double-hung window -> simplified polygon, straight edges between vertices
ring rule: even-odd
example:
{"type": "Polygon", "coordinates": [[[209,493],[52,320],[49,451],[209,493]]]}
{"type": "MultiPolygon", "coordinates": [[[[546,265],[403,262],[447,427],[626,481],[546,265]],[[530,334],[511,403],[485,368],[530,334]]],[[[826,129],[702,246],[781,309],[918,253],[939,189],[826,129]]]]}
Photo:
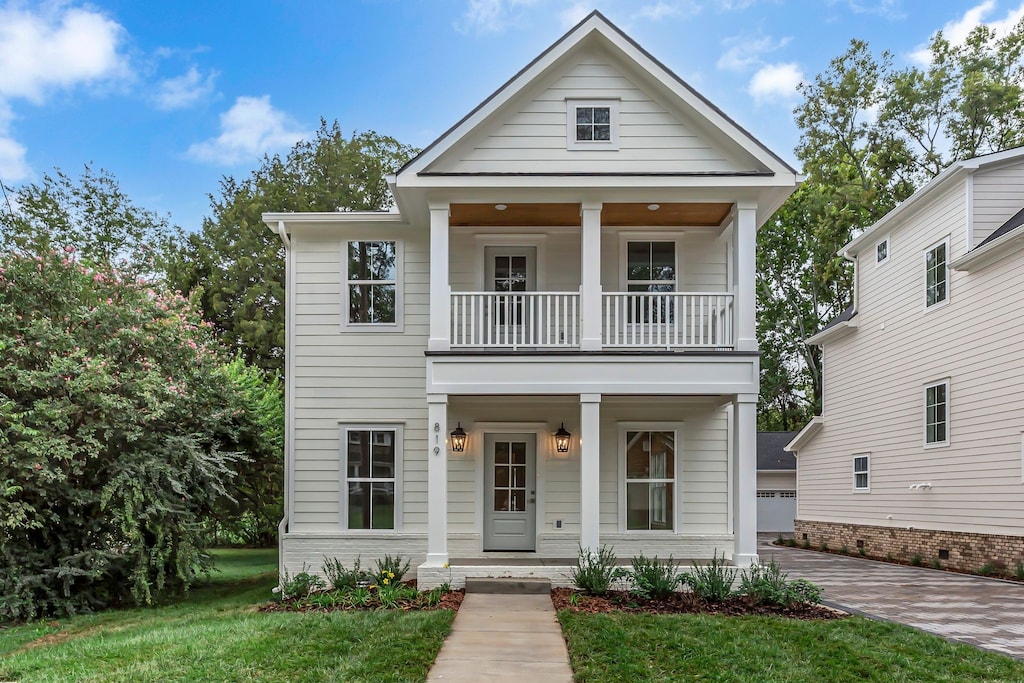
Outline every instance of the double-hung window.
{"type": "Polygon", "coordinates": [[[927,250],[925,256],[925,299],[926,309],[946,301],[948,297],[948,270],[947,259],[948,243],[944,241],[927,250]]]}
{"type": "Polygon", "coordinates": [[[393,329],[399,322],[399,294],[398,279],[400,250],[397,242],[380,240],[347,242],[346,293],[347,304],[345,314],[346,326],[389,326],[393,329]]]}
{"type": "Polygon", "coordinates": [[[344,429],[345,438],[344,511],[345,526],[349,529],[394,529],[397,515],[397,472],[401,462],[401,430],[396,427],[353,426],[344,429]]]}
{"type": "Polygon", "coordinates": [[[925,445],[947,445],[949,441],[948,425],[949,413],[949,383],[947,379],[943,381],[928,385],[925,389],[925,445]]]}
{"type": "Polygon", "coordinates": [[[677,282],[675,241],[628,241],[626,251],[626,286],[629,293],[641,293],[633,298],[634,304],[629,312],[631,323],[671,323],[673,318],[671,299],[651,295],[676,291],[677,282]]]}
{"type": "Polygon", "coordinates": [[[870,491],[870,472],[869,468],[870,464],[870,457],[868,453],[856,454],[853,457],[853,490],[856,492],[866,492],[870,491]]]}
{"type": "Polygon", "coordinates": [[[674,491],[675,481],[676,433],[671,430],[626,430],[625,435],[625,489],[626,506],[625,525],[627,530],[673,530],[675,513],[674,491]]]}

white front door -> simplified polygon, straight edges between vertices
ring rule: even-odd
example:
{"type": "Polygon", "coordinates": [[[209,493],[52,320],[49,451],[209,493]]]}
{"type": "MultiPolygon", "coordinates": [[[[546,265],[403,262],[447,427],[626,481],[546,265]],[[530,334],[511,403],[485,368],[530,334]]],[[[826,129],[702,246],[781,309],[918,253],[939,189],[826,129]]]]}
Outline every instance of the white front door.
{"type": "Polygon", "coordinates": [[[536,535],[536,489],[535,476],[536,454],[536,437],[532,434],[487,434],[485,438],[484,479],[485,488],[484,503],[484,551],[534,551],[536,535]]]}

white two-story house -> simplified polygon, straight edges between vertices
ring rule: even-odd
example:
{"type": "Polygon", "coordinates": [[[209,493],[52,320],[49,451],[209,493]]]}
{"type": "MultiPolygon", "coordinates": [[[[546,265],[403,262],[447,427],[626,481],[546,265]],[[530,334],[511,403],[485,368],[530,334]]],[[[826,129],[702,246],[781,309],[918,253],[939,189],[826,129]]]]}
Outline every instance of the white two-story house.
{"type": "Polygon", "coordinates": [[[287,247],[287,496],[281,539],[283,569],[319,568],[325,556],[369,563],[387,553],[412,557],[421,586],[472,576],[563,576],[579,549],[610,545],[624,559],[638,553],[701,559],[723,554],[740,566],[756,560],[755,413],[758,385],[754,279],[755,231],[793,191],[799,179],[794,170],[595,11],[390,178],[397,211],[385,213],[277,213],[263,216],[287,247]]]}
{"type": "Polygon", "coordinates": [[[1024,401],[1024,329],[1020,312],[1024,307],[1024,147],[954,164],[843,248],[841,253],[855,264],[854,306],[807,341],[823,346],[824,408],[786,448],[797,454],[798,486],[797,538],[882,558],[886,556],[975,572],[990,562],[1008,572],[1024,559],[1024,401]]]}

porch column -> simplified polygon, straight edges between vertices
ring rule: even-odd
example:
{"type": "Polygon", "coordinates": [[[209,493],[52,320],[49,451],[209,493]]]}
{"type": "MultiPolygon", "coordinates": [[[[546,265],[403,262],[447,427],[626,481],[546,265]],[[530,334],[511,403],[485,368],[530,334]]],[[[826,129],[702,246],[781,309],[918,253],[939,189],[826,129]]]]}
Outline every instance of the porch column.
{"type": "Polygon", "coordinates": [[[581,410],[580,437],[580,546],[595,552],[600,546],[599,521],[600,474],[600,394],[580,394],[581,410]]]}
{"type": "Polygon", "coordinates": [[[447,394],[429,394],[427,398],[428,404],[428,533],[427,552],[425,565],[440,567],[448,562],[447,537],[447,465],[448,457],[447,434],[447,394]]]}
{"type": "Polygon", "coordinates": [[[451,309],[451,302],[449,276],[449,223],[450,205],[446,204],[430,205],[430,267],[429,272],[430,300],[430,324],[428,344],[428,351],[450,351],[451,309]]]}
{"type": "Polygon", "coordinates": [[[581,235],[581,350],[598,350],[602,349],[601,326],[602,315],[601,260],[601,203],[583,202],[581,209],[582,224],[581,235]]]}
{"type": "Polygon", "coordinates": [[[734,248],[736,256],[735,323],[735,349],[741,351],[754,351],[758,349],[756,337],[755,310],[756,234],[756,203],[738,201],[735,222],[734,248]]]}
{"type": "Polygon", "coordinates": [[[757,546],[756,471],[756,409],[758,396],[754,394],[739,394],[735,397],[733,421],[732,486],[734,546],[733,561],[737,566],[745,567],[758,562],[757,546]]]}

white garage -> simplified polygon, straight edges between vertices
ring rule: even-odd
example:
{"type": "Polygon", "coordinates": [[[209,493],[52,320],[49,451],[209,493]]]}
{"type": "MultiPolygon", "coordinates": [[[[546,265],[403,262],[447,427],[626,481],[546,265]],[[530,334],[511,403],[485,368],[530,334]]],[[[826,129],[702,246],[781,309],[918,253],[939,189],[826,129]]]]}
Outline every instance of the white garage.
{"type": "Polygon", "coordinates": [[[759,432],[757,442],[757,532],[790,533],[794,531],[794,521],[797,511],[796,472],[796,463],[794,455],[783,450],[784,446],[792,440],[797,432],[759,432]]]}

